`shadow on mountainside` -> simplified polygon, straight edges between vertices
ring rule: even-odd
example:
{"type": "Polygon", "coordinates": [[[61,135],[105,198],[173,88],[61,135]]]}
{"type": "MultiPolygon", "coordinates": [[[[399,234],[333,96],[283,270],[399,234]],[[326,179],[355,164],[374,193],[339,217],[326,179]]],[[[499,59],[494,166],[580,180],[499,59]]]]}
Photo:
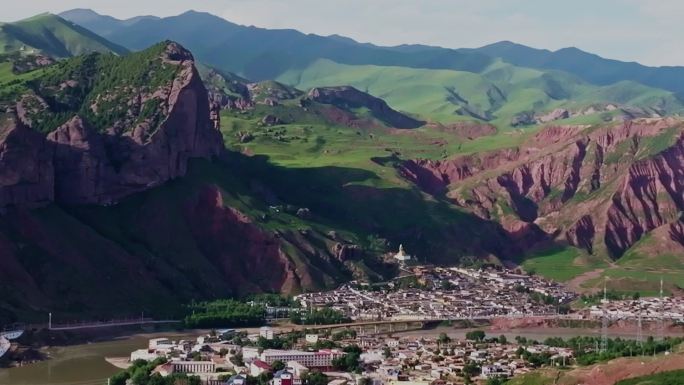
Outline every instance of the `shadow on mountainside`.
{"type": "MultiPolygon", "coordinates": [[[[500,225],[465,212],[442,200],[431,197],[414,188],[382,187],[380,178],[371,171],[345,167],[288,168],[274,165],[265,157],[227,152],[212,162],[196,158],[190,162],[187,175],[150,190],[135,194],[114,205],[51,206],[34,210],[12,209],[0,219],[0,322],[41,320],[45,311],[51,311],[65,320],[109,318],[144,313],[160,318],[177,317],[183,312],[181,306],[191,301],[246,294],[252,292],[318,290],[332,287],[352,278],[331,250],[330,230],[344,234],[346,241],[358,243],[367,248],[372,239],[387,239],[385,251],[395,250],[401,243],[422,262],[454,264],[464,257],[471,259],[496,257],[506,259],[521,252],[500,225]],[[307,217],[279,212],[279,208],[297,211],[306,208],[307,217]]],[[[375,257],[366,256],[362,263],[373,269],[386,269],[375,257]]]]}

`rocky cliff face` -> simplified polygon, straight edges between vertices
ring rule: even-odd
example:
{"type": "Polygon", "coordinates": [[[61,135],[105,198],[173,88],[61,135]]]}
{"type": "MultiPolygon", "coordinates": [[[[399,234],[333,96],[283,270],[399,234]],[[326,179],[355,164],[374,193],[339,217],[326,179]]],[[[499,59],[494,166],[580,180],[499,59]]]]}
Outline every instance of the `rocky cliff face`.
{"type": "Polygon", "coordinates": [[[577,126],[560,126],[544,128],[521,147],[453,158],[445,161],[413,160],[405,162],[400,166],[400,173],[432,194],[445,194],[459,204],[484,218],[498,220],[515,238],[525,234],[529,246],[541,241],[556,239],[593,252],[604,252],[617,259],[646,234],[662,226],[677,223],[684,208],[684,136],[682,123],[673,119],[642,119],[596,128],[577,126]],[[523,227],[518,221],[527,222],[523,227]]]}
{"type": "Polygon", "coordinates": [[[684,207],[684,134],[680,134],[675,144],[654,157],[636,162],[630,166],[627,173],[620,179],[618,190],[613,196],[607,212],[607,220],[604,237],[605,243],[612,256],[620,256],[646,233],[666,224],[673,224],[672,230],[675,235],[679,231],[679,220],[684,207]]]}
{"type": "Polygon", "coordinates": [[[0,209],[9,206],[38,206],[52,201],[54,197],[54,181],[53,148],[47,143],[42,135],[32,130],[19,121],[16,117],[9,117],[0,126],[0,209]]]}
{"type": "Polygon", "coordinates": [[[250,218],[233,208],[224,206],[220,190],[215,186],[206,186],[191,200],[185,204],[184,213],[202,251],[224,276],[229,277],[235,289],[243,293],[263,291],[280,292],[285,286],[293,283],[296,276],[293,265],[281,249],[280,241],[274,236],[255,225],[250,218]]]}
{"type": "MultiPolygon", "coordinates": [[[[185,174],[188,158],[211,157],[219,154],[223,147],[222,138],[218,128],[218,114],[212,112],[206,91],[194,65],[193,55],[177,44],[168,42],[161,54],[162,62],[176,71],[173,79],[153,89],[137,90],[137,96],[123,102],[130,106],[126,116],[105,129],[96,129],[78,111],[65,123],[51,131],[45,136],[30,127],[33,119],[25,117],[26,125],[11,117],[3,130],[5,134],[0,137],[1,161],[8,166],[2,168],[5,175],[0,179],[0,208],[11,205],[34,206],[54,200],[69,204],[95,203],[109,204],[129,195],[158,185],[185,174]],[[145,112],[141,105],[154,106],[155,113],[145,112]],[[136,103],[138,116],[132,116],[136,103]],[[125,126],[129,122],[136,122],[131,126],[125,126]]],[[[88,112],[99,112],[97,102],[115,97],[118,88],[105,95],[99,94],[88,112]]],[[[25,115],[32,114],[20,101],[17,109],[25,115]]],[[[77,80],[65,79],[66,87],[77,87],[77,80]]],[[[50,108],[46,105],[39,108],[50,108]]]]}

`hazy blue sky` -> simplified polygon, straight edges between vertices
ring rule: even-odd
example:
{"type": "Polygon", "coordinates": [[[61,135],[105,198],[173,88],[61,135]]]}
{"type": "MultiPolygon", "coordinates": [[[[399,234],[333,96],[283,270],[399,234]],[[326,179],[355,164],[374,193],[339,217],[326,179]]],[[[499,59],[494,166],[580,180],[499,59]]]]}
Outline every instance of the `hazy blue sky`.
{"type": "Polygon", "coordinates": [[[640,62],[651,65],[684,65],[684,51],[681,40],[684,35],[684,1],[678,0],[405,0],[123,0],[28,0],[12,2],[12,6],[6,7],[0,17],[7,21],[16,20],[46,11],[55,13],[76,7],[91,8],[101,13],[123,18],[145,14],[164,16],[174,15],[192,8],[199,11],[207,11],[237,23],[272,28],[292,28],[311,33],[345,35],[360,41],[388,45],[407,43],[420,43],[452,47],[476,47],[502,40],[509,40],[536,47],[552,49],[573,46],[611,58],[640,62]]]}

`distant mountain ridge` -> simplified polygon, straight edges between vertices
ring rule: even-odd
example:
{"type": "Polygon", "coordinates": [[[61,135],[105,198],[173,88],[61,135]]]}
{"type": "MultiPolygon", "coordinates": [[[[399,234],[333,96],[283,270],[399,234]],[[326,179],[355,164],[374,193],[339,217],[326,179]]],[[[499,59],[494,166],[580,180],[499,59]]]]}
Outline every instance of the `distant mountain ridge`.
{"type": "Polygon", "coordinates": [[[606,59],[572,48],[555,51],[539,50],[508,42],[503,42],[475,49],[452,49],[423,45],[378,46],[338,35],[322,36],[286,29],[274,30],[236,24],[208,13],[189,11],[179,15],[165,18],[147,17],[119,20],[87,10],[66,11],[62,16],[132,50],[138,50],[165,39],[177,41],[191,49],[200,61],[223,72],[231,72],[254,81],[275,80],[304,90],[317,87],[350,85],[388,102],[391,107],[423,119],[447,123],[466,120],[480,120],[506,128],[566,119],[586,120],[585,115],[593,115],[592,122],[640,117],[655,117],[681,114],[684,109],[684,76],[677,75],[684,67],[656,68],[606,59]]]}
{"type": "Polygon", "coordinates": [[[124,47],[114,44],[86,28],[52,14],[46,13],[12,23],[0,24],[0,53],[22,52],[27,53],[39,53],[58,58],[65,58],[91,52],[108,52],[120,55],[129,52],[124,47]]]}
{"type": "Polygon", "coordinates": [[[103,16],[89,9],[77,8],[61,13],[60,16],[65,19],[76,23],[87,29],[93,31],[97,30],[99,35],[105,35],[113,32],[119,28],[130,26],[139,21],[147,19],[159,19],[158,17],[149,15],[150,16],[139,16],[127,19],[119,19],[109,16],[103,16]]]}
{"type": "MultiPolygon", "coordinates": [[[[625,62],[609,59],[571,47],[554,51],[533,48],[508,41],[503,41],[473,49],[454,49],[416,44],[384,47],[366,43],[360,43],[341,35],[322,36],[306,34],[293,30],[275,30],[237,25],[219,17],[205,13],[190,11],[177,16],[162,18],[150,16],[121,20],[98,14],[91,10],[69,10],[60,14],[64,18],[91,30],[117,43],[132,49],[142,49],[159,40],[158,34],[160,27],[176,23],[183,26],[182,32],[204,28],[220,29],[231,34],[225,37],[215,45],[238,44],[233,40],[239,37],[251,41],[257,37],[264,40],[259,43],[265,46],[271,45],[277,36],[285,49],[294,49],[293,54],[301,54],[293,44],[305,42],[315,44],[311,49],[330,48],[339,48],[341,44],[349,45],[344,53],[349,58],[337,60],[329,53],[319,56],[345,64],[405,65],[418,68],[451,69],[477,71],[492,63],[492,58],[500,58],[511,64],[538,69],[553,69],[572,73],[591,83],[605,85],[624,80],[629,80],[679,93],[684,93],[684,66],[652,67],[633,62],[625,62]],[[384,56],[373,58],[352,58],[361,48],[384,56]],[[111,30],[112,19],[116,21],[117,30],[111,30]],[[425,57],[422,61],[415,57],[417,53],[425,57]],[[146,30],[148,35],[135,35],[146,30]]],[[[254,80],[263,80],[256,75],[262,74],[257,69],[243,73],[254,80]]],[[[177,40],[191,46],[188,41],[177,40]]],[[[165,36],[176,39],[180,36],[165,36]]]]}
{"type": "Polygon", "coordinates": [[[417,53],[356,42],[351,39],[338,36],[327,37],[311,34],[305,34],[291,29],[273,30],[239,25],[207,13],[189,11],[180,15],[158,19],[143,19],[129,26],[120,25],[116,31],[108,31],[107,17],[101,15],[103,23],[92,23],[90,15],[87,22],[72,12],[65,12],[60,15],[75,23],[92,26],[93,31],[112,41],[134,50],[141,49],[160,40],[169,38],[191,48],[200,59],[209,64],[244,76],[253,80],[273,79],[289,68],[306,66],[321,57],[347,64],[371,64],[405,66],[415,68],[444,68],[460,70],[479,71],[491,63],[491,58],[484,54],[462,50],[430,50],[417,53]],[[233,56],[231,52],[241,52],[233,56]]]}
{"type": "Polygon", "coordinates": [[[596,84],[605,85],[627,80],[635,81],[650,86],[664,89],[680,94],[684,94],[684,66],[650,67],[634,62],[625,62],[604,58],[594,54],[586,52],[574,47],[565,48],[554,51],[533,48],[507,41],[503,41],[476,49],[476,51],[487,54],[493,57],[499,57],[512,64],[531,68],[559,70],[574,74],[587,81],[596,84]]]}

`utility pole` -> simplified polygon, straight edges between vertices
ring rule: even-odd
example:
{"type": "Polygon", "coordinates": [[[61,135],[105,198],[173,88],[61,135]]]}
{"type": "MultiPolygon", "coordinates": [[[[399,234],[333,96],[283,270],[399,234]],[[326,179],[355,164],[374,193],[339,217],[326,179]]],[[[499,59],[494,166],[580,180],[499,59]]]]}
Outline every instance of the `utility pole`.
{"type": "Polygon", "coordinates": [[[638,320],[637,343],[638,341],[639,346],[642,346],[643,344],[642,318],[641,309],[639,309],[638,320]]]}
{"type": "Polygon", "coordinates": [[[52,314],[50,311],[49,315],[48,330],[51,330],[52,328],[52,314]]]}
{"type": "Polygon", "coordinates": [[[606,306],[607,306],[607,278],[604,278],[604,297],[603,301],[602,322],[602,326],[601,347],[601,351],[603,352],[607,351],[608,333],[608,318],[606,306]]]}
{"type": "Polygon", "coordinates": [[[664,320],[664,316],[665,308],[663,300],[663,279],[661,275],[660,284],[660,304],[659,309],[660,309],[658,329],[659,337],[660,340],[664,340],[664,331],[665,327],[664,320]]]}

